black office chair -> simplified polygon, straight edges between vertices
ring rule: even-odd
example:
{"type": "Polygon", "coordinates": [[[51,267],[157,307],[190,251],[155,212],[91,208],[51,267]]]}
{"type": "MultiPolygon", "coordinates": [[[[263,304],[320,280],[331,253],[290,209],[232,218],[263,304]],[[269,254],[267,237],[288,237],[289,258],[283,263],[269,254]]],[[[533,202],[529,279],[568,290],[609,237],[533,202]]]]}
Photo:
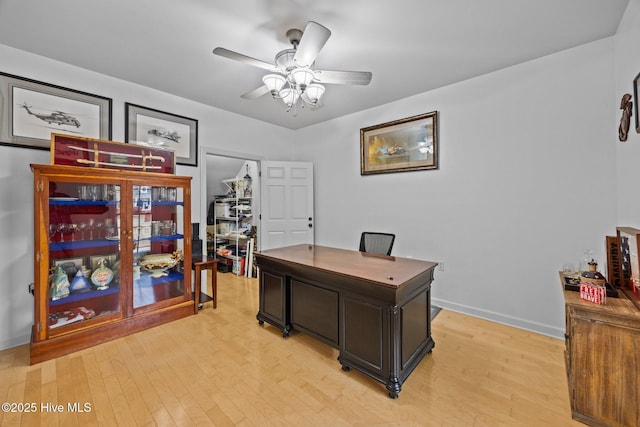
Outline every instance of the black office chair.
{"type": "Polygon", "coordinates": [[[374,232],[363,232],[361,235],[359,251],[364,252],[389,255],[391,254],[392,249],[395,238],[395,234],[374,232]]]}

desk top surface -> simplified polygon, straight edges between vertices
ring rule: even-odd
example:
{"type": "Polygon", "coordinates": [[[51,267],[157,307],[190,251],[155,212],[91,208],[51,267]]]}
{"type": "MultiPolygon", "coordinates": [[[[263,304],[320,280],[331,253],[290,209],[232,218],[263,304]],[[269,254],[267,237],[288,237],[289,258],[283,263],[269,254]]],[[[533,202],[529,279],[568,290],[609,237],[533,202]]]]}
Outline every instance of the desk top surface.
{"type": "Polygon", "coordinates": [[[298,264],[311,268],[321,269],[378,283],[385,286],[398,287],[418,275],[436,267],[437,263],[413,259],[388,256],[308,244],[297,245],[261,251],[256,253],[257,257],[264,257],[286,262],[298,264]]]}

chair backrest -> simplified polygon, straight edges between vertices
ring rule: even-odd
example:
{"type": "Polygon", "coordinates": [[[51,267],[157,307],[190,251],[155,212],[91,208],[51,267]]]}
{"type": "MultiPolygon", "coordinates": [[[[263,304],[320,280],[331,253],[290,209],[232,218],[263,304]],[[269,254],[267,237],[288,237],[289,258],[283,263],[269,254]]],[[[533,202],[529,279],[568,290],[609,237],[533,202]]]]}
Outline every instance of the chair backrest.
{"type": "Polygon", "coordinates": [[[363,232],[361,235],[359,251],[363,252],[390,255],[392,250],[393,245],[395,238],[395,234],[374,232],[363,232]]]}

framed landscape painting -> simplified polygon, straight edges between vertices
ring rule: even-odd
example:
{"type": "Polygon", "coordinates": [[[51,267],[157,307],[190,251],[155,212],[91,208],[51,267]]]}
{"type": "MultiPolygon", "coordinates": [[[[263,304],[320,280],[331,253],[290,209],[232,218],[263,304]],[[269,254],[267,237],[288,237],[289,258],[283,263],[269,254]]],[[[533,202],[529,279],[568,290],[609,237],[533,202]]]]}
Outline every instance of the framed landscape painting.
{"type": "Polygon", "coordinates": [[[198,124],[197,120],[129,103],[125,103],[125,142],[133,144],[146,145],[156,148],[161,148],[174,150],[177,164],[192,166],[197,166],[197,144],[198,124]]]}
{"type": "Polygon", "coordinates": [[[4,73],[0,73],[0,144],[47,150],[50,149],[51,133],[65,134],[100,139],[111,139],[111,129],[112,99],[4,73]]]}
{"type": "Polygon", "coordinates": [[[438,152],[437,111],[364,128],[360,129],[361,161],[361,175],[434,169],[438,169],[438,152]]]}

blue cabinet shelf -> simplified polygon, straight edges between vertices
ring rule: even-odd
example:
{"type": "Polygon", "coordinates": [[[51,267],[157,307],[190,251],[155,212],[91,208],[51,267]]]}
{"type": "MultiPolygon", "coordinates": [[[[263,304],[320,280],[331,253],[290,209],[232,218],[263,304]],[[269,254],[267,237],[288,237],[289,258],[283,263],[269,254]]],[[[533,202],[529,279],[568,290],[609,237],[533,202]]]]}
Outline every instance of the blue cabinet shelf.
{"type": "Polygon", "coordinates": [[[115,284],[104,290],[93,290],[82,292],[71,293],[68,297],[62,298],[54,301],[50,301],[49,306],[53,307],[73,302],[77,302],[94,298],[98,298],[118,293],[120,292],[120,288],[119,284],[115,284]]]}

